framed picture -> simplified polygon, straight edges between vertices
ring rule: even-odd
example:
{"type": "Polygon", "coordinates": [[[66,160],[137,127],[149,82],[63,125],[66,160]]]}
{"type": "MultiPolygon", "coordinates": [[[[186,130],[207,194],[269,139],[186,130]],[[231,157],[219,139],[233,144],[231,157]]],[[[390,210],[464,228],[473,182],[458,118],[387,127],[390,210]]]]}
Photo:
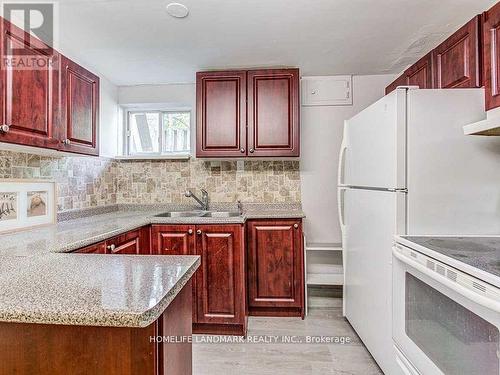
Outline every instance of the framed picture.
{"type": "Polygon", "coordinates": [[[45,180],[0,180],[0,233],[18,230],[43,225],[54,224],[56,221],[56,196],[55,181],[45,180]]]}

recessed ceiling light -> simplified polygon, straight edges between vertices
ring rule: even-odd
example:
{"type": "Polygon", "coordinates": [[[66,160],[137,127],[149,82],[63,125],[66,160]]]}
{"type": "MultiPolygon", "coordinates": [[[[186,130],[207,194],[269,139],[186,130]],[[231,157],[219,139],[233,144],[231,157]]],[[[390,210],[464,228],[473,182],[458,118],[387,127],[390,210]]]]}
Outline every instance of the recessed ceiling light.
{"type": "Polygon", "coordinates": [[[178,3],[169,3],[166,7],[167,12],[173,17],[178,18],[184,18],[188,16],[189,10],[185,5],[178,3]]]}

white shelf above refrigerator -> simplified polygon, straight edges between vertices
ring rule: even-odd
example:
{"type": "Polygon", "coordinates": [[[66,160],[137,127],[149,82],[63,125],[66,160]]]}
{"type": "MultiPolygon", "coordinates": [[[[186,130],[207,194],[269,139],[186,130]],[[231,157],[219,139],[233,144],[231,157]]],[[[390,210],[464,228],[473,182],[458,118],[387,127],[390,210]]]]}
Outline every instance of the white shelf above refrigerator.
{"type": "Polygon", "coordinates": [[[480,121],[463,126],[464,134],[467,135],[497,136],[500,136],[500,108],[496,108],[491,110],[486,113],[487,117],[485,120],[480,121]]]}

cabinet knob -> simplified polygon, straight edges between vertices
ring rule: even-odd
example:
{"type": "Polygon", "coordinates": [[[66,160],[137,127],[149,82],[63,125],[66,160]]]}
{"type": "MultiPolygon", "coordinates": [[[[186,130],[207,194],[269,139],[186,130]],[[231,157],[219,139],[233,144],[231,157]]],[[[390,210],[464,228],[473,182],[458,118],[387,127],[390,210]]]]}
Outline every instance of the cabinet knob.
{"type": "Polygon", "coordinates": [[[254,149],[252,148],[250,148],[249,151],[250,153],[254,153],[254,149]]]}
{"type": "Polygon", "coordinates": [[[10,126],[6,124],[2,124],[0,127],[0,133],[8,133],[10,129],[10,126]]]}
{"type": "Polygon", "coordinates": [[[193,234],[193,230],[191,229],[189,229],[188,232],[189,235],[192,235],[193,234]]]}
{"type": "Polygon", "coordinates": [[[245,148],[241,148],[240,151],[242,153],[246,152],[245,151],[245,148]]]}
{"type": "Polygon", "coordinates": [[[295,223],[294,226],[295,229],[298,229],[299,228],[299,224],[295,223]]]}
{"type": "Polygon", "coordinates": [[[196,232],[199,236],[200,235],[202,234],[202,231],[198,229],[196,232]]]}
{"type": "Polygon", "coordinates": [[[66,139],[61,142],[65,145],[70,145],[71,143],[70,139],[66,139]]]}
{"type": "Polygon", "coordinates": [[[116,247],[115,244],[110,244],[112,245],[108,245],[107,248],[108,250],[113,251],[117,248],[116,247]]]}

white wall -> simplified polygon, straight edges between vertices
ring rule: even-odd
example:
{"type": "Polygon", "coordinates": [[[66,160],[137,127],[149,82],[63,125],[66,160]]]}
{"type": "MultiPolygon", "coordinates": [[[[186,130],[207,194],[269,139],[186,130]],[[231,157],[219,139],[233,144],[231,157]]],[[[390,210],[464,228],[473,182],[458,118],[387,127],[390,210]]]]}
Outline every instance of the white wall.
{"type": "Polygon", "coordinates": [[[106,157],[113,157],[117,155],[119,145],[118,138],[118,124],[119,120],[118,113],[118,88],[105,78],[101,76],[100,79],[100,120],[99,124],[100,130],[100,155],[106,157]]]}
{"type": "Polygon", "coordinates": [[[118,88],[119,104],[122,105],[147,104],[165,104],[174,107],[182,107],[191,106],[194,111],[196,100],[196,87],[194,83],[188,84],[174,84],[152,85],[122,86],[118,88]]]}
{"type": "Polygon", "coordinates": [[[338,159],[343,132],[344,119],[345,121],[383,96],[385,87],[394,79],[395,75],[376,75],[372,76],[353,76],[353,106],[301,107],[301,168],[302,202],[303,208],[307,217],[305,221],[305,231],[308,242],[320,242],[341,243],[341,234],[338,220],[337,197],[337,181],[338,159]]]}

